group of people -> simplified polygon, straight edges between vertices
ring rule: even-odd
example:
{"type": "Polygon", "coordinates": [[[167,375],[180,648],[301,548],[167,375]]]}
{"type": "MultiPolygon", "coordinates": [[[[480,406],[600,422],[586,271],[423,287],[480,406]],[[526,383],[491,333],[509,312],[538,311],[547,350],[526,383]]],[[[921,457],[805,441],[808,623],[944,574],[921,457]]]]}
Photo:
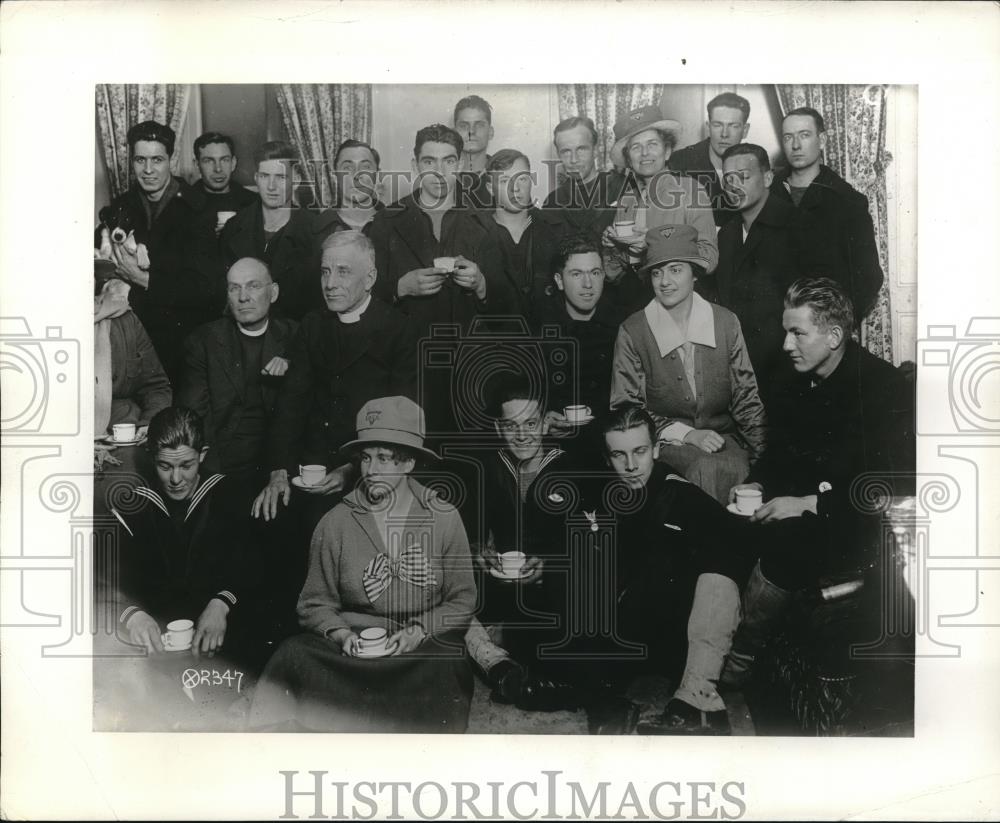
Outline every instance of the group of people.
{"type": "Polygon", "coordinates": [[[95,243],[95,436],[104,438],[117,422],[135,423],[145,450],[96,445],[99,470],[124,461],[138,476],[129,506],[107,501],[120,526],[120,620],[124,639],[159,654],[161,626],[176,618],[193,619],[195,654],[232,654],[263,668],[248,715],[251,729],[464,731],[475,671],[490,684],[493,699],[529,709],[585,708],[592,734],[633,731],[638,709],[623,693],[637,670],[668,674],[678,686],[662,716],[639,731],[656,734],[728,733],[720,682],[741,683],[794,592],[870,567],[881,537],[876,521],[853,506],[852,483],[863,474],[904,477],[914,463],[912,390],[895,368],[864,351],[853,338],[883,283],[867,200],[820,161],[828,134],[818,111],[796,108],[781,121],[786,171],[776,176],[765,149],[748,142],[749,103],[729,92],[708,103],[707,139],[674,153],[681,127],[653,105],[629,112],[614,125],[613,171],[601,171],[594,122],[575,116],[557,124],[552,140],[564,177],[540,207],[535,204],[530,160],[514,148],[490,152],[493,110],[475,94],[457,102],[452,126],[433,124],[415,133],[411,193],[390,204],[380,199],[380,155],[364,141],[346,140],[335,154],[336,203],[325,210],[296,203],[296,147],[268,142],[256,153],[255,193],[236,184],[234,141],[210,132],[193,144],[202,179],[193,187],[169,174],[176,137],[159,122],[139,123],[127,135],[136,182],[102,212],[95,243]],[[733,508],[740,490],[759,490],[763,504],[749,515],[733,508]],[[323,467],[317,482],[305,482],[305,467],[323,467]]]}

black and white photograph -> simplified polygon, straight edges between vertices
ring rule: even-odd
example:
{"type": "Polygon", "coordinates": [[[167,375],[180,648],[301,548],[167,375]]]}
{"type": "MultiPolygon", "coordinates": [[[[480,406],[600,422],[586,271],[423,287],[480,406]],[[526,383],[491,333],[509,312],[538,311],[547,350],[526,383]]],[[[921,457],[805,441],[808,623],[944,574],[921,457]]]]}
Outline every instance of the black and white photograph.
{"type": "Polygon", "coordinates": [[[443,819],[994,819],[1000,813],[991,693],[996,671],[996,404],[1000,402],[1000,314],[992,249],[996,160],[986,148],[954,170],[956,140],[995,132],[1000,65],[986,45],[1000,27],[995,4],[685,3],[188,3],[57,5],[4,8],[2,321],[4,753],[4,817],[443,819]],[[62,736],[75,793],[40,792],[36,762],[62,736]],[[27,159],[56,175],[43,196],[27,159]],[[950,35],[952,62],[926,47],[950,35]]]}

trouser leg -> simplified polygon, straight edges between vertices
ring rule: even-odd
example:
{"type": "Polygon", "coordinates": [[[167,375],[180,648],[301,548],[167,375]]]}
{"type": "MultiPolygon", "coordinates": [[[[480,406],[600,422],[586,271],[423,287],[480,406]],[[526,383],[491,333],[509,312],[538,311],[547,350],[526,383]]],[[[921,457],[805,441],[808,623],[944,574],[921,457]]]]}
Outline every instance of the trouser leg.
{"type": "Polygon", "coordinates": [[[723,680],[734,685],[743,681],[748,675],[758,650],[771,632],[789,602],[792,593],[777,586],[765,577],[758,562],[751,575],[743,596],[743,617],[733,641],[732,647],[726,660],[723,680]]]}
{"type": "Polygon", "coordinates": [[[740,619],[740,599],[738,586],[733,580],[720,574],[706,573],[698,577],[687,629],[688,647],[685,669],[675,697],[703,711],[725,710],[725,704],[717,690],[718,681],[740,619]]]}
{"type": "Polygon", "coordinates": [[[486,628],[477,618],[473,617],[465,636],[465,644],[470,657],[477,666],[488,676],[491,669],[499,663],[510,658],[509,653],[496,642],[498,633],[495,627],[486,628]]]}

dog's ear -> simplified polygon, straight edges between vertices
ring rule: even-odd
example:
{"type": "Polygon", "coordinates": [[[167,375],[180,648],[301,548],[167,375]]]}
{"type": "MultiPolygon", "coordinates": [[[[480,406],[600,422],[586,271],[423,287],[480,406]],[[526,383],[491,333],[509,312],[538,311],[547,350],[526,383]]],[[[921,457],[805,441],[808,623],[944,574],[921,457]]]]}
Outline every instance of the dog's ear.
{"type": "Polygon", "coordinates": [[[105,225],[109,225],[112,215],[112,210],[110,205],[107,205],[100,209],[99,214],[99,222],[105,225]]]}

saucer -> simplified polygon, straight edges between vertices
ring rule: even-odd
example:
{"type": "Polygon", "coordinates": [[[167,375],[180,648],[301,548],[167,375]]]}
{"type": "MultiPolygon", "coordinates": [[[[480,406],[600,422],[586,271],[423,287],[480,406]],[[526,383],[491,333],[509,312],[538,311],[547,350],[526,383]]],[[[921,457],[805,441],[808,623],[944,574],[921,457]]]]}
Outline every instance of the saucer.
{"type": "Polygon", "coordinates": [[[192,648],[192,644],[190,641],[187,645],[181,646],[175,646],[164,644],[164,650],[167,652],[178,652],[187,651],[192,648]]]}
{"type": "Polygon", "coordinates": [[[529,573],[531,572],[515,574],[517,575],[508,574],[493,568],[489,568],[488,570],[491,576],[501,580],[512,581],[523,579],[531,574],[529,573]]]}
{"type": "Polygon", "coordinates": [[[308,486],[303,483],[300,476],[296,476],[291,479],[290,483],[294,486],[301,489],[312,489],[316,488],[321,484],[315,484],[308,486]]]}
{"type": "Polygon", "coordinates": [[[143,435],[130,440],[118,440],[114,439],[113,435],[107,435],[96,439],[99,440],[98,441],[107,445],[122,446],[129,446],[138,445],[146,441],[146,434],[143,435]]]}
{"type": "Polygon", "coordinates": [[[725,508],[731,513],[738,516],[743,517],[748,517],[752,516],[752,512],[748,514],[740,511],[737,507],[735,503],[731,503],[725,508]]]}
{"type": "Polygon", "coordinates": [[[565,419],[564,425],[576,427],[585,425],[593,421],[596,418],[592,415],[575,420],[565,419]]]}
{"type": "Polygon", "coordinates": [[[389,655],[390,651],[386,648],[379,652],[368,652],[360,650],[353,656],[363,658],[381,658],[389,655]]]}
{"type": "Polygon", "coordinates": [[[638,233],[624,236],[612,235],[613,240],[624,245],[630,245],[640,240],[644,239],[645,235],[638,233]]]}

